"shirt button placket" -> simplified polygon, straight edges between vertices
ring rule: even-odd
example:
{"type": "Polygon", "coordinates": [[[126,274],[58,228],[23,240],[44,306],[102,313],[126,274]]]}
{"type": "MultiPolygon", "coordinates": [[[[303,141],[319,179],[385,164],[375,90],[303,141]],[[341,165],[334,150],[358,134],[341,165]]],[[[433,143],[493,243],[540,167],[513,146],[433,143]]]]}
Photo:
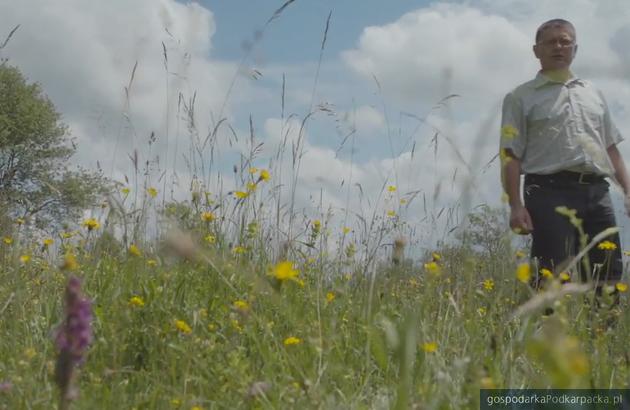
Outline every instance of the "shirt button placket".
{"type": "Polygon", "coordinates": [[[567,94],[567,98],[570,110],[569,121],[569,125],[566,130],[567,134],[567,139],[573,147],[580,152],[582,157],[587,157],[583,146],[580,142],[578,136],[583,133],[583,124],[581,118],[581,114],[579,111],[579,107],[576,106],[576,97],[573,91],[573,83],[564,84],[567,94]]]}

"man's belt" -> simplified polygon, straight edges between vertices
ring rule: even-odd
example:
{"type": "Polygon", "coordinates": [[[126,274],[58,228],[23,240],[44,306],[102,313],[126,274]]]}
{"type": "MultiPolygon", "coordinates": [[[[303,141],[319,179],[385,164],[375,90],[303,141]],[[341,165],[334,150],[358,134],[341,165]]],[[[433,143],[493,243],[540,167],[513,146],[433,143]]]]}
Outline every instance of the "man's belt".
{"type": "Polygon", "coordinates": [[[605,182],[605,177],[601,175],[593,173],[582,173],[570,171],[560,171],[552,174],[526,174],[525,179],[525,184],[596,184],[605,182]]]}

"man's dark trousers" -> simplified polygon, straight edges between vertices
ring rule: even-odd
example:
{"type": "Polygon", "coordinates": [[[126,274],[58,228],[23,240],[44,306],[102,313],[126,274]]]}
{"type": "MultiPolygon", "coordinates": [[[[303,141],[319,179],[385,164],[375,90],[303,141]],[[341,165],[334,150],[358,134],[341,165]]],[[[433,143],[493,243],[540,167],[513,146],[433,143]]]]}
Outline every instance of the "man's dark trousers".
{"type": "MultiPolygon", "coordinates": [[[[603,177],[592,174],[583,174],[565,171],[549,175],[529,174],[525,176],[524,191],[525,206],[529,213],[533,224],[531,256],[538,261],[538,274],[536,278],[536,286],[540,285],[540,269],[545,268],[557,274],[561,273],[569,260],[580,251],[580,237],[578,229],[571,223],[570,218],[557,212],[556,208],[561,206],[575,210],[584,232],[587,236],[587,244],[596,235],[608,228],[616,226],[614,211],[609,193],[609,185],[603,177]]],[[[607,283],[612,284],[621,279],[623,267],[619,233],[604,238],[617,246],[614,250],[599,249],[596,244],[587,255],[590,263],[591,279],[597,284],[607,283]]],[[[586,271],[580,262],[577,266],[580,272],[581,281],[589,281],[586,271]]]]}

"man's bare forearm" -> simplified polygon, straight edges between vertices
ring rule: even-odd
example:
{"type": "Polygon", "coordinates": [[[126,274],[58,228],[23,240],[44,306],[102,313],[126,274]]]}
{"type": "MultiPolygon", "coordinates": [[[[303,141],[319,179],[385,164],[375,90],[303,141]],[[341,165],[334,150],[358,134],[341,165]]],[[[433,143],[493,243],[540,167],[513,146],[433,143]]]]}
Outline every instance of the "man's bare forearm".
{"type": "Polygon", "coordinates": [[[518,207],[522,207],[523,205],[521,198],[520,187],[521,161],[508,153],[504,162],[503,171],[503,187],[508,197],[509,204],[511,208],[518,207]]]}

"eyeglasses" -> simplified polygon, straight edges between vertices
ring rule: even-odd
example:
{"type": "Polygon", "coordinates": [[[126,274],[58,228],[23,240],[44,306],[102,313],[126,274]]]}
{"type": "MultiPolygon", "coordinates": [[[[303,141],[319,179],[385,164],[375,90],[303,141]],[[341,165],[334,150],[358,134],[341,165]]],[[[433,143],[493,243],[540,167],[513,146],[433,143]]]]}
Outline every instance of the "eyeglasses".
{"type": "Polygon", "coordinates": [[[538,42],[537,45],[542,45],[546,47],[552,47],[556,46],[556,44],[561,48],[569,48],[574,46],[575,42],[571,40],[567,39],[549,39],[551,40],[547,40],[540,42],[538,42]]]}

